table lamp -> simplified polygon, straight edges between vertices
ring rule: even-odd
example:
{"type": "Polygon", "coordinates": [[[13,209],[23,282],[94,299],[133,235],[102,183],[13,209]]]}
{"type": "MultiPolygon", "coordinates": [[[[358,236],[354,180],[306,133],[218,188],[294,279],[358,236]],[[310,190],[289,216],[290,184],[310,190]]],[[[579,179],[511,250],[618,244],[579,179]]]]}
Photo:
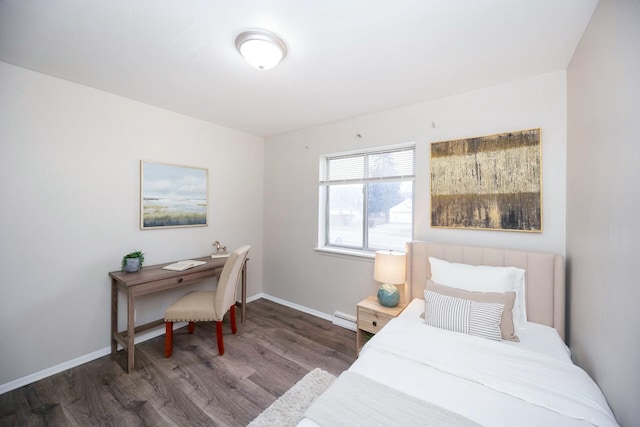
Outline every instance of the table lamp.
{"type": "Polygon", "coordinates": [[[398,288],[394,285],[404,284],[406,277],[406,268],[405,264],[406,256],[403,252],[383,251],[378,251],[375,253],[374,272],[374,280],[384,283],[378,289],[377,297],[380,304],[384,306],[391,307],[398,305],[400,298],[400,294],[398,288]]]}

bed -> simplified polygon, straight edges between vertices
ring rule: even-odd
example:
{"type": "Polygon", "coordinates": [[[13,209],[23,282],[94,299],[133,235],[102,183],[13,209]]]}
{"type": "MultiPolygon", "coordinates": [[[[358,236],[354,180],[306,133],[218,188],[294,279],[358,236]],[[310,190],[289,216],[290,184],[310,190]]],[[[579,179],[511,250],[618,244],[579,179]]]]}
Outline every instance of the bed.
{"type": "Polygon", "coordinates": [[[299,426],[380,425],[517,426],[613,426],[617,424],[600,390],[585,372],[571,362],[569,350],[564,342],[565,324],[565,270],[563,257],[553,254],[411,241],[407,246],[407,281],[403,298],[410,303],[398,318],[392,320],[364,346],[357,361],[324,393],[308,408],[299,426]],[[483,268],[492,273],[505,271],[521,274],[524,285],[518,291],[502,293],[511,298],[513,306],[507,311],[509,304],[477,303],[432,293],[437,285],[429,279],[449,279],[446,268],[466,268],[482,281],[483,268]],[[439,309],[455,311],[448,303],[476,306],[484,323],[484,310],[501,309],[498,314],[487,315],[502,328],[503,324],[513,321],[513,336],[499,328],[488,340],[482,327],[478,334],[449,330],[442,326],[433,326],[439,309]],[[524,314],[515,309],[519,304],[524,314]],[[437,305],[441,299],[448,304],[437,305]]]}

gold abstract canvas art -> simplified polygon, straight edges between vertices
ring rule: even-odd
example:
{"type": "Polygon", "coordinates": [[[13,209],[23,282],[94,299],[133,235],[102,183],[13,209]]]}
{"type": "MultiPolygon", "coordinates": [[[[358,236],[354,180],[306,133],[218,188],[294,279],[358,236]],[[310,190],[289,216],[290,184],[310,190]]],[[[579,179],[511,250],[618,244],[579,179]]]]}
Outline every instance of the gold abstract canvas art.
{"type": "Polygon", "coordinates": [[[542,232],[541,180],[541,151],[540,128],[487,136],[431,143],[431,223],[432,227],[542,232]]]}

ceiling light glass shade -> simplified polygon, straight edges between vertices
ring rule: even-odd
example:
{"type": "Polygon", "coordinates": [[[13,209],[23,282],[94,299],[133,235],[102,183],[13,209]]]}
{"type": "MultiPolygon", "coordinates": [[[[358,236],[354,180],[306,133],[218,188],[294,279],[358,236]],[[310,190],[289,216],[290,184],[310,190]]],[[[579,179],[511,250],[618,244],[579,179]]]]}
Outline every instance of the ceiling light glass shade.
{"type": "Polygon", "coordinates": [[[267,70],[274,67],[285,57],[287,50],[286,46],[283,41],[274,34],[264,30],[253,30],[239,34],[236,39],[235,43],[237,49],[244,58],[253,66],[261,70],[267,70]]]}

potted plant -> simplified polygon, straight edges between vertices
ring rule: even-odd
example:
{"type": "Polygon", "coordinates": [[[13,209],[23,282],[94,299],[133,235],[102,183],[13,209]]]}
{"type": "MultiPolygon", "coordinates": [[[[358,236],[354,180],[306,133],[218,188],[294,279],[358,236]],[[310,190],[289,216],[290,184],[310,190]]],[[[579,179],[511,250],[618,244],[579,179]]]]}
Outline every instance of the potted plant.
{"type": "Polygon", "coordinates": [[[121,269],[122,271],[131,272],[135,272],[140,270],[143,264],[144,260],[144,254],[139,250],[130,253],[124,256],[122,260],[121,269]]]}

